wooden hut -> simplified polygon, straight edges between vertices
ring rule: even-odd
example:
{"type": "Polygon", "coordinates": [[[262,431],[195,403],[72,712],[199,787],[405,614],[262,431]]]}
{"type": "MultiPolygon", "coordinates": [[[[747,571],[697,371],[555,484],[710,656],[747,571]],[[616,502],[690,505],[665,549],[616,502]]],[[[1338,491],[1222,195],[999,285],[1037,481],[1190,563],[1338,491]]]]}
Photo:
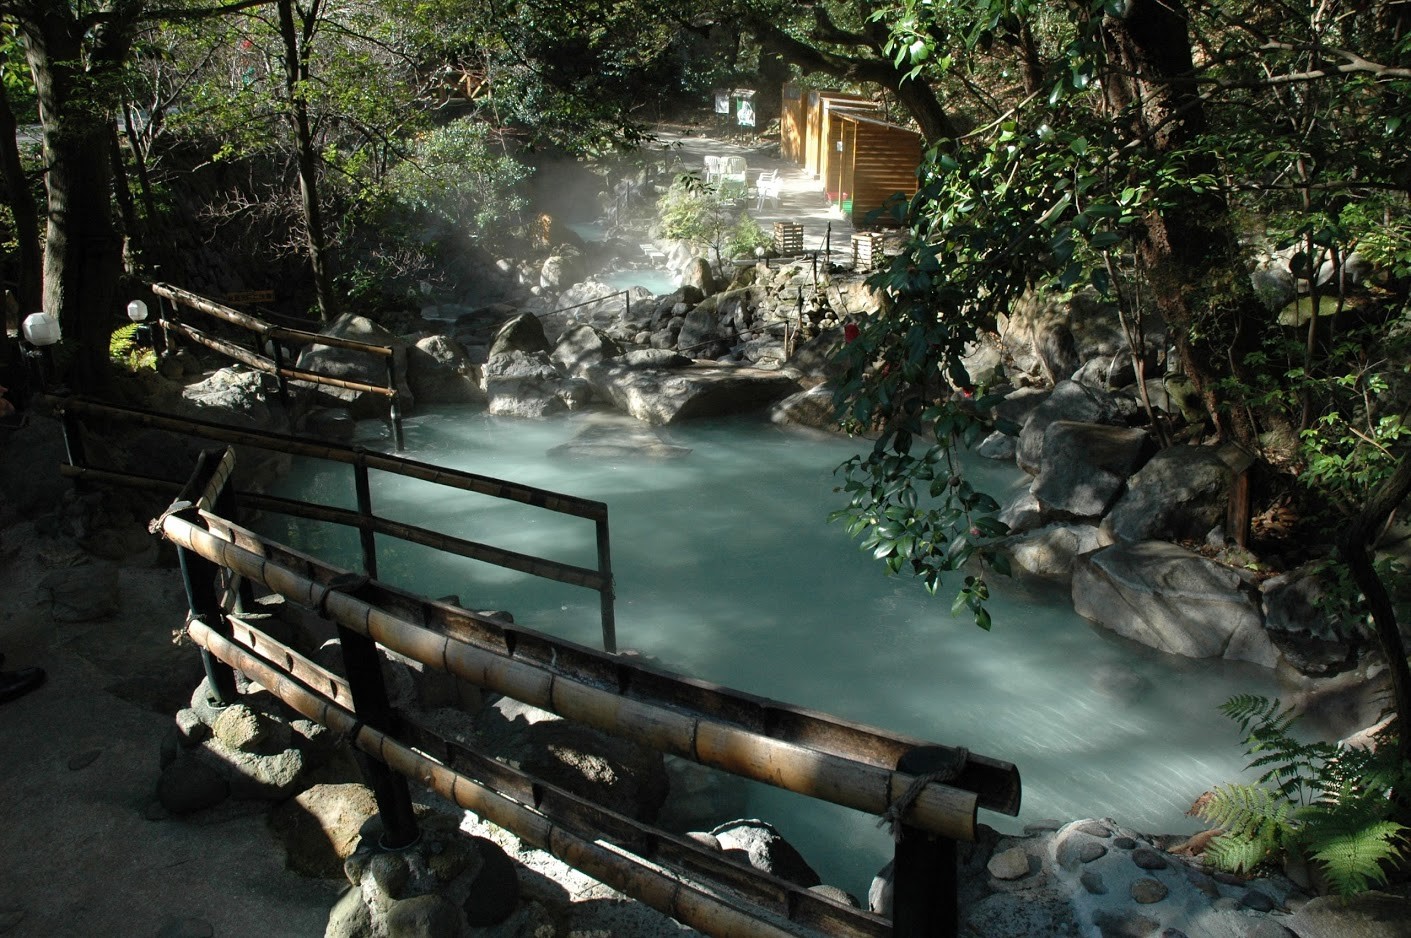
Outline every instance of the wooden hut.
{"type": "Polygon", "coordinates": [[[818,177],[820,173],[824,135],[825,111],[835,103],[849,102],[854,107],[874,107],[871,100],[861,95],[841,92],[810,90],[805,99],[805,121],[804,162],[805,169],[814,177],[818,177]]]}
{"type": "Polygon", "coordinates": [[[842,212],[855,222],[863,221],[868,213],[881,207],[894,194],[914,195],[918,187],[917,170],[921,163],[923,143],[920,133],[882,120],[875,110],[835,107],[827,113],[825,147],[826,157],[820,169],[830,202],[841,204],[842,212]]]}
{"type": "Polygon", "coordinates": [[[783,85],[781,91],[780,125],[781,131],[781,158],[801,165],[804,161],[806,126],[806,95],[801,87],[791,82],[783,85]]]}

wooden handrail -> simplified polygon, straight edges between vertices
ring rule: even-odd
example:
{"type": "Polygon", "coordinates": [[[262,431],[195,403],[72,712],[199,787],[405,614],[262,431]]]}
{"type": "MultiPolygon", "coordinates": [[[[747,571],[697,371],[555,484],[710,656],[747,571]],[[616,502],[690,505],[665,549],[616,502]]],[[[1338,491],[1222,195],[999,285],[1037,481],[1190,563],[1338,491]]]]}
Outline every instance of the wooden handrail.
{"type": "MultiPolygon", "coordinates": [[[[814,746],[786,741],[729,720],[728,713],[742,702],[739,696],[722,687],[711,710],[690,711],[626,697],[614,686],[602,687],[559,672],[542,663],[493,652],[422,627],[219,536],[174,513],[164,517],[161,533],[175,544],[308,608],[401,654],[480,686],[645,745],[741,776],[880,816],[909,788],[915,777],[814,746]]],[[[905,817],[909,825],[956,840],[974,840],[978,795],[972,792],[933,782],[923,788],[905,817]]],[[[619,661],[620,673],[647,670],[633,663],[619,661]]],[[[238,526],[219,518],[222,528],[234,531],[238,526]]]]}

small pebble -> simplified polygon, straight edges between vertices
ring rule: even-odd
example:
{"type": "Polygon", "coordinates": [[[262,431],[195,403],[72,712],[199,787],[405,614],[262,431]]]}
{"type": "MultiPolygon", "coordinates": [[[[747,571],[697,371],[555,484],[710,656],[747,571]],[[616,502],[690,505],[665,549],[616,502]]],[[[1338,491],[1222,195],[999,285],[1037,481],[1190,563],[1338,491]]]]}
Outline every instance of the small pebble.
{"type": "Polygon", "coordinates": [[[1130,893],[1134,901],[1143,904],[1150,904],[1161,901],[1167,897],[1169,890],[1164,884],[1157,880],[1149,878],[1142,878],[1134,881],[1130,888],[1130,893]]]}
{"type": "Polygon", "coordinates": [[[997,879],[1007,881],[1016,880],[1029,874],[1029,857],[1022,847],[1014,847],[993,856],[987,864],[987,871],[997,879]]]}
{"type": "Polygon", "coordinates": [[[1121,836],[1114,839],[1112,843],[1116,847],[1120,849],[1129,850],[1133,849],[1137,846],[1137,842],[1131,837],[1121,836]]]}
{"type": "Polygon", "coordinates": [[[1087,870],[1082,873],[1080,877],[1080,882],[1083,887],[1089,894],[1098,895],[1106,894],[1107,890],[1101,874],[1095,871],[1087,870]]]}
{"type": "Polygon", "coordinates": [[[1134,863],[1140,868],[1150,870],[1158,870],[1167,868],[1169,864],[1163,855],[1158,851],[1149,847],[1142,847],[1133,851],[1131,857],[1134,863]]]}

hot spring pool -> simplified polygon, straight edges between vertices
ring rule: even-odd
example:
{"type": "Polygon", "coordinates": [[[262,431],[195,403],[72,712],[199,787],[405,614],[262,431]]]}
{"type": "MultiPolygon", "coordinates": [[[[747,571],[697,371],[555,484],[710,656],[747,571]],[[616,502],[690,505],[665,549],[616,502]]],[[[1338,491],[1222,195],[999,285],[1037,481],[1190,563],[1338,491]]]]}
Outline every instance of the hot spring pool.
{"type": "Polygon", "coordinates": [[[679,285],[677,278],[669,272],[651,269],[627,269],[604,272],[594,275],[594,279],[609,285],[616,289],[629,289],[635,286],[643,287],[657,297],[674,292],[679,285]]]}
{"type": "MultiPolygon", "coordinates": [[[[1023,810],[1017,819],[981,812],[981,821],[1008,831],[1040,818],[1106,816],[1148,833],[1194,830],[1185,810],[1206,788],[1243,775],[1237,730],[1215,710],[1234,693],[1276,694],[1272,672],[1251,665],[1165,656],[1095,627],[1072,612],[1066,590],[996,582],[989,634],[949,614],[949,598],[929,599],[916,581],[889,577],[826,515],[842,503],[833,469],[861,446],[855,441],[806,437],[751,419],[701,421],[660,430],[661,438],[692,450],[683,458],[661,461],[632,457],[600,461],[545,456],[590,424],[618,418],[579,414],[539,422],[491,417],[476,407],[443,407],[406,421],[407,456],[603,501],[609,505],[619,646],[652,655],[665,667],[754,693],[1015,762],[1023,779],[1023,810]]],[[[601,648],[597,595],[378,537],[380,577],[429,595],[458,594],[469,608],[511,610],[519,624],[601,648]]],[[[594,567],[594,527],[584,521],[373,472],[373,503],[379,514],[491,544],[594,567]]],[[[871,877],[890,857],[890,839],[868,816],[755,784],[709,824],[744,816],[772,821],[828,882],[864,897],[871,877]]],[[[299,467],[284,483],[283,493],[351,508],[353,487],[348,467],[299,467]]],[[[356,534],[312,534],[296,521],[269,520],[264,530],[337,563],[356,568],[356,534]]],[[[987,489],[1003,501],[1022,479],[1012,465],[976,465],[987,489]]],[[[366,446],[389,450],[384,425],[368,422],[366,446]]]]}

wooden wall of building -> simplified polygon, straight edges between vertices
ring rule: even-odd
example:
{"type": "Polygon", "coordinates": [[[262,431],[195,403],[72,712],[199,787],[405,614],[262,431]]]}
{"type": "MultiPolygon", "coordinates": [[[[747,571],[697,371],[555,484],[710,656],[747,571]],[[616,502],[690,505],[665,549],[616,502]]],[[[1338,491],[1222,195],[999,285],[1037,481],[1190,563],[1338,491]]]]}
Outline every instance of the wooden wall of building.
{"type": "Polygon", "coordinates": [[[923,149],[921,135],[909,129],[882,121],[869,112],[837,110],[829,122],[838,125],[837,139],[843,141],[844,149],[838,162],[836,191],[830,183],[829,192],[837,192],[839,200],[845,192],[851,200],[851,220],[862,224],[869,212],[882,207],[894,194],[914,195],[918,188],[917,170],[921,162],[923,149]]]}
{"type": "Polygon", "coordinates": [[[805,158],[806,123],[806,111],[807,95],[801,87],[792,83],[787,83],[782,86],[780,116],[781,138],[781,158],[801,165],[805,158]]]}
{"type": "Polygon", "coordinates": [[[861,95],[839,92],[812,90],[805,95],[805,169],[817,179],[822,175],[824,153],[826,112],[830,106],[846,104],[853,107],[874,107],[870,100],[861,95]]]}

